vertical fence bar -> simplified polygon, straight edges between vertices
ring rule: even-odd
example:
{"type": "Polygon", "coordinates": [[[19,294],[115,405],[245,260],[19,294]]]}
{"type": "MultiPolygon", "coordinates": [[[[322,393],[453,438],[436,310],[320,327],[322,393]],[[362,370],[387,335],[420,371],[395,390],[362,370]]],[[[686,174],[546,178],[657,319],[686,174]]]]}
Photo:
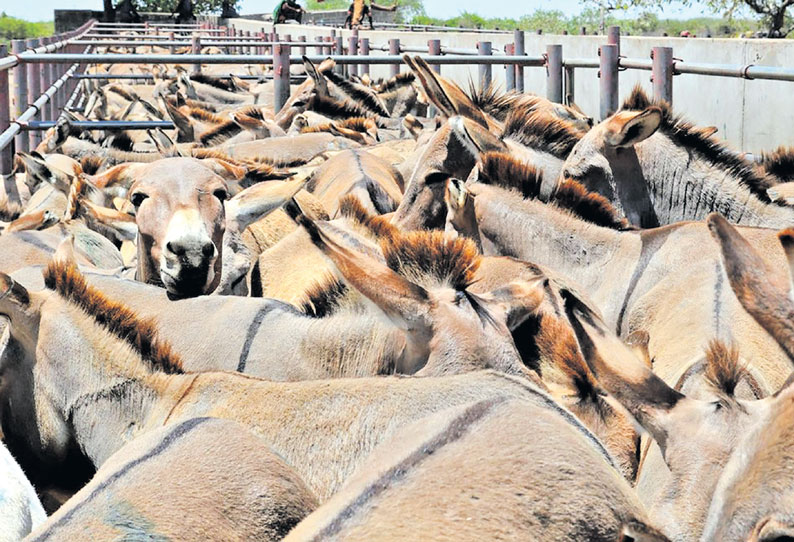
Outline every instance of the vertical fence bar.
{"type": "MultiPolygon", "coordinates": [[[[441,44],[440,39],[432,39],[428,41],[428,54],[435,56],[441,56],[441,44]]],[[[441,73],[441,64],[436,64],[431,66],[432,70],[437,73],[441,73]]]]}
{"type": "Polygon", "coordinates": [[[324,38],[325,42],[329,45],[327,45],[323,48],[324,54],[329,56],[333,54],[333,47],[332,45],[335,39],[331,36],[327,36],[324,38]]]}
{"type": "MultiPolygon", "coordinates": [[[[335,44],[334,55],[340,55],[338,56],[344,55],[344,44],[342,35],[335,38],[335,44]]],[[[342,65],[336,65],[334,69],[335,72],[341,75],[344,71],[342,65]]]]}
{"type": "Polygon", "coordinates": [[[280,43],[274,44],[273,64],[274,86],[274,112],[278,113],[282,108],[289,98],[290,94],[290,63],[289,65],[290,47],[288,44],[280,43]]]}
{"type": "MultiPolygon", "coordinates": [[[[505,87],[507,91],[515,90],[516,83],[515,74],[515,65],[511,64],[507,64],[504,66],[505,70],[505,87]]],[[[509,56],[514,55],[515,49],[515,44],[511,43],[505,46],[505,54],[509,56]]]]}
{"type": "Polygon", "coordinates": [[[601,120],[605,119],[616,111],[618,106],[618,62],[617,45],[604,45],[599,48],[600,64],[599,76],[600,78],[600,110],[601,120]]]}
{"type": "MultiPolygon", "coordinates": [[[[0,73],[0,134],[10,127],[10,101],[11,95],[9,85],[9,70],[2,70],[0,73]]],[[[0,174],[5,175],[10,174],[12,167],[14,149],[12,145],[7,145],[4,149],[0,149],[0,174]]],[[[7,45],[0,45],[0,58],[7,56],[7,45]]]]}
{"type": "MultiPolygon", "coordinates": [[[[352,35],[348,39],[348,56],[352,56],[357,55],[358,51],[358,42],[357,31],[352,35]]],[[[348,74],[352,76],[354,75],[358,75],[358,64],[349,64],[348,67],[348,74]]]]}
{"type": "MultiPolygon", "coordinates": [[[[28,90],[27,79],[27,72],[25,64],[20,64],[15,68],[14,77],[14,103],[13,118],[16,119],[27,109],[27,94],[28,90]]],[[[29,152],[29,146],[28,135],[21,131],[15,138],[15,147],[17,151],[29,152]]],[[[12,40],[12,53],[19,54],[25,50],[25,40],[12,40]]]]}
{"type": "MultiPolygon", "coordinates": [[[[481,88],[487,87],[492,82],[492,66],[489,64],[481,64],[479,67],[479,77],[481,88]]],[[[482,41],[477,44],[478,54],[482,56],[490,56],[492,53],[492,43],[489,41],[482,41]]]]}
{"type": "Polygon", "coordinates": [[[617,46],[617,51],[618,57],[620,54],[620,38],[621,34],[620,30],[620,26],[609,26],[607,33],[607,44],[617,46]]]}
{"type": "MultiPolygon", "coordinates": [[[[525,42],[524,40],[525,36],[524,31],[517,29],[514,32],[514,45],[515,49],[514,54],[518,56],[523,56],[525,53],[525,42]]],[[[524,67],[520,65],[515,65],[515,89],[519,92],[524,92],[524,67]]]]}
{"type": "MultiPolygon", "coordinates": [[[[305,56],[307,52],[307,47],[302,45],[298,47],[298,54],[302,56],[305,56]]],[[[308,38],[304,35],[299,37],[298,36],[297,41],[302,42],[306,42],[308,38]]]]}
{"type": "MultiPolygon", "coordinates": [[[[370,52],[370,47],[369,38],[362,38],[360,41],[360,54],[364,56],[369,56],[370,52]]],[[[363,76],[364,74],[369,75],[370,71],[370,64],[363,64],[359,66],[359,74],[363,76]]]]}
{"type": "MultiPolygon", "coordinates": [[[[173,43],[175,39],[175,33],[170,31],[168,35],[168,39],[171,43],[172,42],[169,46],[169,54],[173,55],[174,53],[175,55],[175,47],[173,43]]],[[[226,52],[228,53],[228,49],[226,52]]]]}
{"type": "Polygon", "coordinates": [[[558,103],[563,103],[563,81],[562,58],[562,45],[557,44],[547,45],[547,98],[552,101],[558,103]]]}
{"type": "MultiPolygon", "coordinates": [[[[400,42],[399,38],[391,38],[388,43],[389,47],[389,55],[395,56],[400,54],[400,42]]],[[[393,77],[400,73],[401,64],[391,64],[390,67],[390,73],[391,77],[393,77]]]]}
{"type": "MultiPolygon", "coordinates": [[[[40,65],[29,63],[25,66],[26,68],[28,87],[28,91],[27,104],[33,104],[41,93],[40,65]]],[[[41,140],[41,132],[35,130],[28,132],[29,144],[29,148],[34,150],[41,140]]],[[[27,39],[26,43],[27,49],[34,49],[39,46],[40,39],[27,39]]]]}
{"type": "MultiPolygon", "coordinates": [[[[48,63],[39,64],[40,91],[39,95],[47,90],[52,84],[50,65],[48,63]]],[[[41,120],[51,120],[51,104],[49,101],[43,105],[41,112],[41,120]]],[[[41,39],[40,43],[47,46],[50,42],[50,38],[46,37],[41,39]]]]}
{"type": "Polygon", "coordinates": [[[673,76],[674,72],[673,59],[673,51],[672,47],[654,47],[652,50],[652,72],[653,94],[654,99],[666,100],[671,106],[673,99],[673,76]]]}
{"type": "MultiPolygon", "coordinates": [[[[198,33],[193,33],[191,37],[191,54],[195,55],[200,54],[200,39],[198,33]]],[[[193,73],[200,73],[201,69],[201,63],[197,63],[193,65],[192,70],[193,73]]]]}
{"type": "Polygon", "coordinates": [[[575,69],[571,66],[566,66],[564,70],[565,72],[565,82],[564,80],[565,88],[564,92],[565,96],[565,105],[570,105],[575,103],[575,69]]]}

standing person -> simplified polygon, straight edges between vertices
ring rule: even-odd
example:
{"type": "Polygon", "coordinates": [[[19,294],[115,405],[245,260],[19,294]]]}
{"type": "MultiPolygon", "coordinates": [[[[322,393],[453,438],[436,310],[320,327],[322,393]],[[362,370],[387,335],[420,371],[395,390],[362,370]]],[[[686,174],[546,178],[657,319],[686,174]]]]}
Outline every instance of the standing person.
{"type": "Polygon", "coordinates": [[[274,24],[280,24],[285,22],[288,20],[295,20],[299,23],[302,23],[302,16],[305,11],[295,0],[279,0],[273,13],[273,18],[274,24]]]}
{"type": "Polygon", "coordinates": [[[368,19],[371,30],[374,26],[371,12],[372,10],[389,11],[396,11],[398,7],[396,3],[391,6],[383,6],[372,2],[368,5],[365,0],[354,0],[349,7],[344,25],[345,28],[357,28],[362,24],[365,15],[368,19]]]}

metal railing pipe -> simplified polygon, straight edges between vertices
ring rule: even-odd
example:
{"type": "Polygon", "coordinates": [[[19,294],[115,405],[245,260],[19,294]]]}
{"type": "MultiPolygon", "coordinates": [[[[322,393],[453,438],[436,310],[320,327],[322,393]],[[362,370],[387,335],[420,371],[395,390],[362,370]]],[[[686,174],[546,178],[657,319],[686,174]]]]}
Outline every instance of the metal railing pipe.
{"type": "MultiPolygon", "coordinates": [[[[164,129],[172,129],[176,126],[170,121],[70,121],[69,124],[73,127],[88,130],[135,130],[164,129]]],[[[56,125],[57,121],[30,121],[22,124],[21,128],[26,131],[39,130],[44,131],[56,125]]]]}
{"type": "MultiPolygon", "coordinates": [[[[399,38],[393,38],[389,40],[388,44],[389,48],[389,55],[395,56],[399,56],[400,52],[400,42],[399,38]]],[[[400,73],[400,64],[391,65],[390,74],[392,78],[400,73]]]]}
{"type": "MultiPolygon", "coordinates": [[[[432,39],[428,41],[427,53],[433,56],[437,56],[441,55],[441,43],[439,39],[432,39]]],[[[441,73],[441,64],[432,66],[432,70],[437,73],[441,73]]]]}

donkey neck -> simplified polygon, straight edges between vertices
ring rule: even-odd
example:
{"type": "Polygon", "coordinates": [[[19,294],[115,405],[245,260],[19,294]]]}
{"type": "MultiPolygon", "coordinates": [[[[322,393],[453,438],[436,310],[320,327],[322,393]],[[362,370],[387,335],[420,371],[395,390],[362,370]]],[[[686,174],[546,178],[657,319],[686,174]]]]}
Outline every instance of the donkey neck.
{"type": "MultiPolygon", "coordinates": [[[[663,133],[658,133],[634,147],[645,182],[652,207],[661,225],[684,221],[703,221],[710,212],[718,212],[731,222],[741,225],[782,229],[794,223],[794,209],[763,201],[742,184],[739,175],[724,164],[709,161],[697,151],[680,145],[663,133]]],[[[637,179],[626,176],[619,184],[624,187],[636,183],[637,179]]]]}
{"type": "Polygon", "coordinates": [[[472,189],[476,192],[475,203],[485,253],[510,256],[529,262],[545,266],[575,281],[584,291],[595,292],[607,282],[621,284],[618,280],[604,281],[605,274],[613,275],[623,270],[614,268],[621,250],[640,243],[631,232],[620,232],[590,224],[554,206],[534,200],[524,200],[516,193],[485,185],[477,185],[472,189]]]}
{"type": "Polygon", "coordinates": [[[191,379],[192,375],[168,375],[149,368],[129,345],[102,327],[80,309],[54,295],[43,305],[36,352],[36,364],[35,371],[37,403],[42,404],[59,430],[68,432],[97,467],[113,453],[141,432],[163,424],[191,379]]]}

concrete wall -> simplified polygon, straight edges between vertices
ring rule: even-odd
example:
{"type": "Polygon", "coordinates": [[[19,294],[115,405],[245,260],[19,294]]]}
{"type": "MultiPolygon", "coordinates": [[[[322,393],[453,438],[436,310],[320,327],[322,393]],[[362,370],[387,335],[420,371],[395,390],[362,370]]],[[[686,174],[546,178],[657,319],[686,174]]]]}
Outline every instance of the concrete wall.
{"type": "MultiPolygon", "coordinates": [[[[675,76],[673,98],[675,110],[697,124],[718,126],[720,136],[730,141],[737,149],[754,152],[783,145],[794,145],[794,83],[686,75],[675,76]]],[[[621,54],[629,58],[649,59],[652,46],[673,46],[675,57],[690,62],[722,64],[750,64],[774,66],[794,66],[794,40],[761,40],[649,37],[624,37],[621,41],[621,54]]],[[[503,51],[505,45],[513,41],[513,34],[495,33],[375,31],[361,30],[359,35],[370,39],[371,46],[386,45],[389,38],[399,38],[402,45],[427,46],[428,39],[440,39],[442,46],[475,49],[478,41],[492,41],[494,51],[503,51]]],[[[597,58],[598,46],[606,42],[604,36],[541,35],[526,33],[525,45],[528,56],[540,56],[549,44],[562,44],[564,58],[597,58]]],[[[597,69],[580,69],[575,72],[575,94],[577,104],[594,118],[598,118],[599,104],[597,69]]],[[[650,71],[629,70],[620,73],[620,97],[626,96],[638,82],[650,93],[650,71]]],[[[306,35],[310,43],[317,36],[329,36],[330,29],[326,27],[287,24],[278,26],[277,33],[295,36],[306,35]]],[[[530,92],[546,95],[545,68],[525,68],[525,89],[530,92]]],[[[441,73],[463,85],[478,78],[477,66],[443,66],[441,73]]],[[[270,23],[232,19],[231,23],[243,30],[273,29],[270,23]]],[[[504,67],[495,65],[493,69],[494,80],[504,85],[504,67]]],[[[389,68],[385,66],[371,66],[371,73],[374,77],[387,76],[389,68]]],[[[351,31],[337,29],[346,40],[351,31]]],[[[371,54],[386,54],[374,49],[371,54]]]]}

